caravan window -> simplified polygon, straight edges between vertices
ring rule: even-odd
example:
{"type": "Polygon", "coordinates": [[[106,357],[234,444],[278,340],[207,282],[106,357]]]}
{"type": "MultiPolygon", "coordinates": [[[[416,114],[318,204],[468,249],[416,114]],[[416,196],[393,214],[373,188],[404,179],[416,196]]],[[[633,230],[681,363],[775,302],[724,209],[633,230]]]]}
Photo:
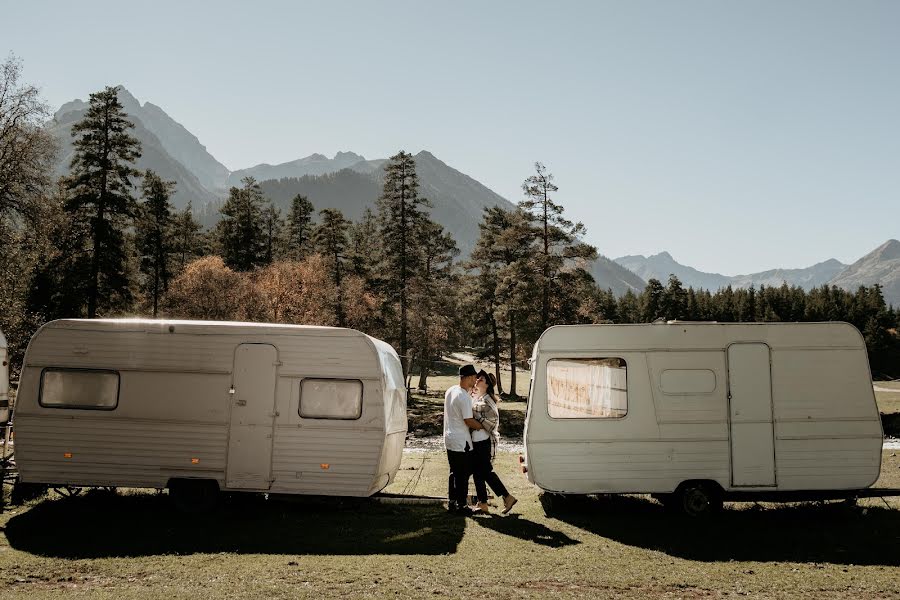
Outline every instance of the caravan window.
{"type": "Polygon", "coordinates": [[[83,409],[114,410],[118,404],[119,374],[115,371],[47,368],[42,370],[39,403],[43,407],[83,409]]]}
{"type": "Polygon", "coordinates": [[[621,418],[627,414],[627,393],[626,362],[621,358],[594,358],[592,359],[550,359],[547,368],[547,392],[549,416],[553,418],[621,418]]]}
{"type": "Polygon", "coordinates": [[[299,414],[303,418],[330,419],[359,419],[362,412],[362,382],[358,380],[320,379],[303,379],[300,386],[299,414]]]}

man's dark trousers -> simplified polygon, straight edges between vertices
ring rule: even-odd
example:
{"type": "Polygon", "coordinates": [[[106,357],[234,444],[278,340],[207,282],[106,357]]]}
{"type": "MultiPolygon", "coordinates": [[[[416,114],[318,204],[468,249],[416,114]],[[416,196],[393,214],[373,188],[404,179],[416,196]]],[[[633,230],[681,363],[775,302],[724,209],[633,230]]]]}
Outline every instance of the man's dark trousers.
{"type": "Polygon", "coordinates": [[[457,509],[462,509],[467,506],[468,486],[468,482],[472,472],[472,463],[473,451],[466,445],[467,451],[464,452],[447,450],[447,453],[450,470],[448,481],[448,507],[450,510],[457,509]]]}

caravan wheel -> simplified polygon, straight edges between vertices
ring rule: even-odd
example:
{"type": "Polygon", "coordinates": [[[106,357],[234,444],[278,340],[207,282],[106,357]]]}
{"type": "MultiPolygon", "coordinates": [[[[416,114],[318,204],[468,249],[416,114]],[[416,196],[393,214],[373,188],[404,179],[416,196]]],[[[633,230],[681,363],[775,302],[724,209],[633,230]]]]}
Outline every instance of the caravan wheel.
{"type": "Polygon", "coordinates": [[[702,517],[719,512],[723,506],[722,495],[715,485],[707,482],[685,482],[679,486],[675,493],[675,498],[678,507],[683,514],[692,517],[702,517]]]}

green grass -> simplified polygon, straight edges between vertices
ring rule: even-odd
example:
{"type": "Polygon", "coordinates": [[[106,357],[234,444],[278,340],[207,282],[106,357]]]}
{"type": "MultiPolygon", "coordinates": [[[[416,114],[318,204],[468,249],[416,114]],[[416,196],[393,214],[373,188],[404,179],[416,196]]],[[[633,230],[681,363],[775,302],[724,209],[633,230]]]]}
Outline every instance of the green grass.
{"type": "Polygon", "coordinates": [[[874,382],[876,399],[878,406],[880,412],[886,414],[895,414],[900,413],[900,382],[886,382],[881,381],[874,382]]]}
{"type": "MultiPolygon", "coordinates": [[[[518,471],[514,455],[500,454],[496,469],[520,501],[511,516],[450,517],[439,506],[391,506],[364,500],[265,501],[253,496],[237,496],[212,515],[186,516],[174,512],[166,496],[140,492],[116,496],[100,493],[68,499],[50,498],[0,516],[0,596],[35,599],[84,597],[109,598],[258,598],[389,597],[578,598],[614,595],[631,598],[718,597],[729,595],[789,598],[896,598],[900,587],[900,511],[870,499],[855,508],[836,503],[777,506],[730,505],[725,514],[706,522],[670,516],[656,503],[640,496],[590,501],[545,515],[538,492],[518,471]]],[[[408,453],[396,481],[388,491],[441,495],[446,485],[447,464],[441,453],[408,453]]],[[[887,451],[880,485],[900,487],[900,458],[887,451]]],[[[900,500],[888,499],[893,507],[900,507],[900,500]]]]}

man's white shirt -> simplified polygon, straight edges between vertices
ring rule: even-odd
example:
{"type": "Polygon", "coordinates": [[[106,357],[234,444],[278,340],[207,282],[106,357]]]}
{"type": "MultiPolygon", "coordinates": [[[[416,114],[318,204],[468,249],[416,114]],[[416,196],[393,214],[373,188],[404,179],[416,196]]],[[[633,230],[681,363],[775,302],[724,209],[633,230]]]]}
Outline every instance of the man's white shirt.
{"type": "Polygon", "coordinates": [[[448,389],[445,395],[444,416],[444,441],[446,450],[461,452],[474,447],[470,430],[463,420],[473,418],[472,399],[470,395],[457,384],[448,389]]]}

